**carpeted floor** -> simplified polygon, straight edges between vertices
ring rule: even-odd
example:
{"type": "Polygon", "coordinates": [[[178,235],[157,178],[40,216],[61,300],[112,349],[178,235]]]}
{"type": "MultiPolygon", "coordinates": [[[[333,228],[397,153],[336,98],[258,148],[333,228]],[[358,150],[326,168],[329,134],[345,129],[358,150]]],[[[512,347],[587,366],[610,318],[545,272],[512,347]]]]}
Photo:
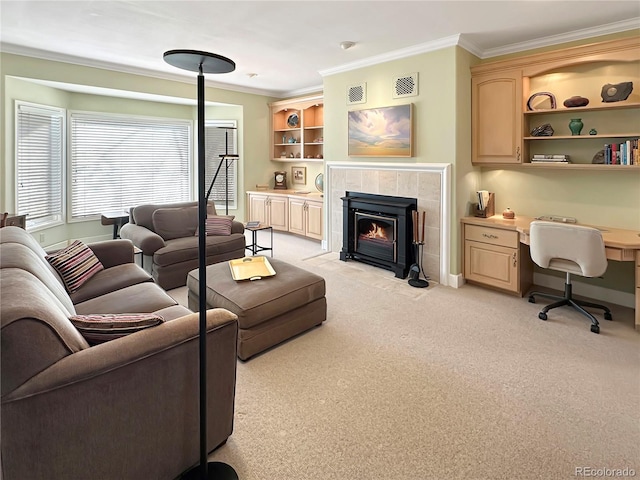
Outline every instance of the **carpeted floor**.
{"type": "MultiPolygon", "coordinates": [[[[324,276],[327,285],[328,319],[321,326],[238,365],[234,432],[226,444],[209,457],[233,465],[242,480],[280,480],[573,479],[579,471],[609,473],[628,468],[640,476],[640,334],[633,329],[633,310],[611,305],[614,322],[601,321],[601,335],[590,333],[588,320],[569,309],[554,310],[546,323],[536,318],[540,307],[519,298],[468,285],[458,289],[435,285],[417,290],[387,271],[356,262],[340,262],[336,253],[322,253],[318,243],[285,234],[276,234],[274,255],[324,276]]],[[[170,291],[180,300],[185,290],[170,291]]]]}

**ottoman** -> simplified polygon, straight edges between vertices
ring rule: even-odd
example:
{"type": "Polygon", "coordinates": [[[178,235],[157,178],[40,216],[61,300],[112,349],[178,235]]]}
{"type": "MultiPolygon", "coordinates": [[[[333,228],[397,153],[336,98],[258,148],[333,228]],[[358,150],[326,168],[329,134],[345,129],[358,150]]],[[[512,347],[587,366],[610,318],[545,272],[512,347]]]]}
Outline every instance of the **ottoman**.
{"type": "MultiPolygon", "coordinates": [[[[233,280],[228,261],[206,266],[207,277],[206,302],[208,308],[224,308],[238,315],[238,358],[245,360],[279,343],[322,323],[326,317],[325,280],[320,276],[277,259],[268,258],[277,275],[253,281],[249,280],[239,281],[233,280]]],[[[189,309],[199,311],[199,272],[197,268],[189,272],[187,279],[189,309]]]]}

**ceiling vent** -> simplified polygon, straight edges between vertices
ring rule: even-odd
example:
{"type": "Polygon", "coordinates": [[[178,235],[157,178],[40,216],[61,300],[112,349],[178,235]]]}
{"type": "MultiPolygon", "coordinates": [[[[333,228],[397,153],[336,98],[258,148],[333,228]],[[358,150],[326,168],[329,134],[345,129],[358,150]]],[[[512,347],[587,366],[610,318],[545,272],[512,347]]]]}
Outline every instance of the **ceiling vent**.
{"type": "Polygon", "coordinates": [[[347,86],[347,105],[361,104],[366,103],[366,82],[362,83],[358,85],[347,86]]]}
{"type": "Polygon", "coordinates": [[[413,73],[407,74],[401,76],[393,77],[393,83],[392,87],[393,89],[392,98],[400,98],[414,96],[418,96],[418,73],[417,72],[413,73]]]}

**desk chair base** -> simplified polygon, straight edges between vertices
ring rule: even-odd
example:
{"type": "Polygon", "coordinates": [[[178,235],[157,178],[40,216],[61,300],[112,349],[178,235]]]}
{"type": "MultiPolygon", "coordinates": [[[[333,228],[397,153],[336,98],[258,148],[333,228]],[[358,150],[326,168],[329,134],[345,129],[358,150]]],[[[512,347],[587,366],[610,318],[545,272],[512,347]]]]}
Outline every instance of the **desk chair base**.
{"type": "Polygon", "coordinates": [[[603,305],[577,300],[572,298],[572,285],[570,281],[570,274],[567,273],[567,279],[565,286],[564,296],[560,296],[541,292],[530,292],[529,299],[529,303],[535,303],[535,296],[539,296],[557,301],[544,307],[538,316],[541,320],[547,320],[547,312],[554,308],[567,305],[572,307],[591,320],[591,332],[596,333],[600,333],[599,323],[595,317],[582,307],[596,308],[604,310],[604,318],[607,320],[612,320],[612,315],[610,309],[603,305]]]}

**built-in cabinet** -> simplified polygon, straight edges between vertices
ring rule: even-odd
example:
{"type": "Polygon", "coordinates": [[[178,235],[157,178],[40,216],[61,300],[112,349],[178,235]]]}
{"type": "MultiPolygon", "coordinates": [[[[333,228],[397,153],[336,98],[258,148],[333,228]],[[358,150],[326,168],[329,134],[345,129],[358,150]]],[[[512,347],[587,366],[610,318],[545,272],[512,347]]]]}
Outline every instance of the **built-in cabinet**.
{"type": "Polygon", "coordinates": [[[289,232],[320,240],[322,239],[322,201],[310,200],[293,197],[289,199],[289,232]]]}
{"type": "Polygon", "coordinates": [[[275,192],[271,190],[267,193],[258,191],[247,192],[249,209],[248,216],[249,220],[256,220],[267,225],[271,225],[274,230],[284,231],[319,240],[323,239],[323,201],[319,194],[311,194],[304,196],[291,191],[275,192]]]}
{"type": "Polygon", "coordinates": [[[288,220],[289,216],[288,207],[288,196],[273,194],[275,195],[254,194],[248,193],[249,216],[249,220],[254,221],[260,221],[261,224],[270,225],[275,230],[284,231],[288,231],[288,220]]]}
{"type": "Polygon", "coordinates": [[[640,39],[635,37],[560,50],[480,65],[472,67],[472,164],[477,165],[521,165],[526,168],[548,168],[608,170],[639,167],[620,165],[604,165],[592,163],[595,154],[607,144],[620,143],[640,137],[640,91],[637,87],[625,101],[603,103],[601,93],[604,85],[631,81],[636,86],[640,85],[640,39]],[[535,155],[569,155],[571,164],[531,163],[531,158],[535,155]],[[581,96],[589,99],[588,106],[568,108],[563,105],[564,101],[573,96],[581,96]],[[572,118],[580,118],[584,125],[580,135],[573,135],[568,126],[572,118]],[[547,124],[551,125],[553,136],[536,136],[531,133],[535,128],[547,124]],[[537,93],[550,93],[553,97],[546,95],[531,96],[537,93]]]}
{"type": "Polygon", "coordinates": [[[525,294],[531,286],[533,267],[527,245],[520,243],[519,232],[514,229],[507,229],[467,223],[463,221],[464,255],[464,276],[466,281],[498,289],[521,296],[525,294]]]}
{"type": "Polygon", "coordinates": [[[324,112],[322,96],[311,96],[274,102],[270,104],[271,116],[271,123],[270,127],[271,133],[270,156],[272,160],[281,161],[291,161],[322,162],[324,157],[323,153],[324,133],[324,112]]]}

